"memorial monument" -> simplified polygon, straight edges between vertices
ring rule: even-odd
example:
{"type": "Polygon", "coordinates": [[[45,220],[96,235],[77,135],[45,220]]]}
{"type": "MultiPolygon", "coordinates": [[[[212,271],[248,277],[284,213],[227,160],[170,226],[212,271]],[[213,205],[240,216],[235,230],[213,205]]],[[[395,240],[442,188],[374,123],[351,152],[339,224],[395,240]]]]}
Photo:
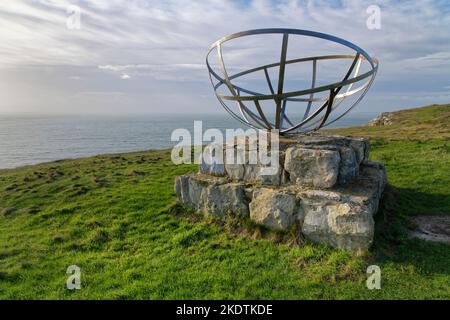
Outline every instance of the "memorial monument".
{"type": "Polygon", "coordinates": [[[259,157],[253,163],[251,153],[261,151],[262,144],[246,145],[250,138],[243,136],[236,137],[218,148],[226,155],[222,161],[202,161],[199,172],[176,177],[175,191],[181,203],[203,214],[222,217],[230,214],[250,219],[270,228],[285,229],[297,226],[302,236],[311,241],[353,251],[369,248],[373,241],[375,215],[387,180],[384,165],[368,160],[369,143],[366,139],[320,134],[319,129],[337,121],[344,116],[359,103],[373,82],[378,68],[378,61],[370,56],[361,48],[345,40],[329,35],[311,31],[291,29],[260,29],[237,33],[224,37],[213,44],[207,54],[206,62],[214,92],[220,103],[232,117],[251,128],[265,131],[270,136],[280,134],[276,150],[271,149],[272,155],[276,155],[277,165],[270,164],[272,169],[268,175],[267,166],[259,157]],[[244,40],[256,36],[279,38],[281,45],[280,54],[274,62],[231,74],[225,63],[224,45],[237,39],[244,40]],[[289,42],[293,37],[296,41],[303,39],[316,39],[342,47],[351,52],[344,54],[334,54],[289,58],[289,42]],[[286,76],[287,68],[303,68],[309,63],[311,76],[309,87],[297,87],[297,82],[290,85],[293,90],[287,90],[286,76]],[[348,67],[338,80],[322,84],[318,71],[324,61],[333,69],[329,63],[347,63],[348,67]],[[245,77],[260,80],[258,89],[249,89],[240,84],[245,77]],[[273,83],[270,75],[277,74],[277,82],[273,83]],[[228,161],[237,157],[242,161],[228,161]],[[215,62],[211,61],[212,55],[216,55],[215,62]]]}

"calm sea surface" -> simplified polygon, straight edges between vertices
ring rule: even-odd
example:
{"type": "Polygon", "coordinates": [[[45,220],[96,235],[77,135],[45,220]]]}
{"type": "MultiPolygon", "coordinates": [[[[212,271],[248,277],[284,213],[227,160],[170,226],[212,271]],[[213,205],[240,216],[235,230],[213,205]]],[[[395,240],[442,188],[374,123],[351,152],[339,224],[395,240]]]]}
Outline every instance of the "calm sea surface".
{"type": "MultiPolygon", "coordinates": [[[[212,128],[224,129],[241,127],[238,122],[226,114],[220,115],[116,115],[112,116],[98,115],[47,115],[43,116],[35,115],[0,115],[0,168],[10,168],[62,159],[83,157],[99,154],[170,148],[178,142],[171,142],[171,132],[177,128],[186,128],[193,134],[194,120],[203,120],[203,129],[212,128]]],[[[358,114],[351,114],[329,127],[347,127],[362,124],[375,117],[377,113],[362,113],[358,114]]]]}

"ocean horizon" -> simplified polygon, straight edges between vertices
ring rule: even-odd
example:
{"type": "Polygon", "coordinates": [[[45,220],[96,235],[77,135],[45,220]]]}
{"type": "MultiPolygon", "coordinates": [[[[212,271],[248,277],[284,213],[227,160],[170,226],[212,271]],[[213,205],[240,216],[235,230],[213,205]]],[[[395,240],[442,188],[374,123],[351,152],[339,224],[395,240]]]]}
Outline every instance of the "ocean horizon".
{"type": "MultiPolygon", "coordinates": [[[[79,158],[103,154],[122,153],[158,149],[167,149],[173,147],[178,141],[171,141],[171,133],[178,128],[184,128],[189,130],[193,136],[194,121],[203,120],[203,131],[210,128],[217,128],[223,132],[227,129],[246,128],[227,114],[214,114],[119,114],[111,115],[97,114],[71,115],[53,114],[40,115],[30,114],[0,114],[0,169],[8,169],[58,160],[79,158]]],[[[362,125],[377,116],[380,112],[362,112],[349,114],[326,128],[348,127],[362,125]]]]}

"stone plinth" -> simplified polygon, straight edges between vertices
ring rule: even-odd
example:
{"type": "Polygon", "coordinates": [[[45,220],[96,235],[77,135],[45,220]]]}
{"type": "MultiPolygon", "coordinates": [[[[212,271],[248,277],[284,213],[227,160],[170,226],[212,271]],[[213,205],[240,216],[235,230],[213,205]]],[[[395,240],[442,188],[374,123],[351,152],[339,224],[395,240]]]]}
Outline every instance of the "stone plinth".
{"type": "MultiPolygon", "coordinates": [[[[374,215],[377,211],[380,198],[387,181],[384,167],[379,163],[367,160],[369,145],[366,140],[336,136],[302,136],[284,141],[280,141],[279,156],[279,168],[271,175],[260,174],[266,166],[258,164],[249,164],[245,161],[241,164],[201,164],[199,173],[180,176],[175,179],[175,191],[180,202],[203,214],[222,217],[228,214],[249,218],[256,222],[275,229],[286,229],[297,223],[304,237],[314,242],[329,244],[334,247],[352,250],[365,249],[372,245],[374,230],[374,215]]],[[[224,149],[247,154],[251,149],[238,150],[234,147],[227,145],[224,149]]]]}
{"type": "Polygon", "coordinates": [[[250,147],[239,149],[237,144],[228,144],[223,146],[224,164],[208,164],[204,162],[200,165],[200,173],[216,176],[225,176],[232,180],[237,181],[253,182],[276,186],[294,184],[300,186],[319,188],[330,188],[340,185],[348,184],[357,177],[360,165],[368,156],[369,145],[367,140],[360,138],[349,138],[338,136],[302,136],[295,138],[281,140],[279,147],[280,168],[275,175],[265,175],[260,173],[266,166],[258,163],[249,165],[250,152],[254,149],[250,147]],[[235,157],[244,159],[243,164],[227,163],[227,157],[231,152],[235,157]]]}

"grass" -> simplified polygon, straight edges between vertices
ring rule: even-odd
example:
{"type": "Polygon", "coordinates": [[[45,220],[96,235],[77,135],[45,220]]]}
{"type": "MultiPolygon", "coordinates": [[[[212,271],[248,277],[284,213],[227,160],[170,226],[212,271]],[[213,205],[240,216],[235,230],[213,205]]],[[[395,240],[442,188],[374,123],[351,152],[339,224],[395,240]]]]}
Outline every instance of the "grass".
{"type": "Polygon", "coordinates": [[[401,111],[393,127],[365,127],[335,130],[339,133],[368,136],[372,139],[371,158],[386,163],[390,183],[377,216],[375,245],[372,251],[356,255],[324,246],[302,242],[298,246],[291,232],[275,233],[246,222],[238,222],[230,218],[224,221],[201,218],[192,213],[180,212],[172,187],[175,176],[197,169],[192,165],[176,166],[171,163],[169,151],[153,151],[68,160],[10,170],[0,170],[0,245],[0,299],[293,299],[450,299],[450,245],[407,238],[405,231],[409,216],[417,214],[450,214],[449,106],[431,106],[425,108],[401,111]],[[382,290],[368,290],[365,284],[367,267],[372,264],[380,266],[382,273],[382,290]],[[71,291],[66,289],[67,269],[71,265],[79,265],[82,275],[82,290],[71,291]]]}

